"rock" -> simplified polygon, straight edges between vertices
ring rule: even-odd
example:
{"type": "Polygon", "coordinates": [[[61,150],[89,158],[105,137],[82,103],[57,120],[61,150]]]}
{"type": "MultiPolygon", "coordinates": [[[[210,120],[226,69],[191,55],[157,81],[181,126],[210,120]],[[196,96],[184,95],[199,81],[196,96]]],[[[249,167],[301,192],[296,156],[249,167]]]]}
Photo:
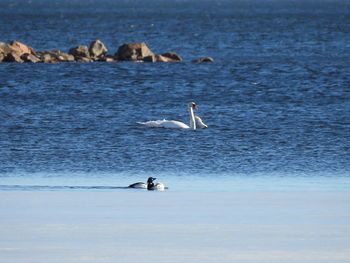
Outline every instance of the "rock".
{"type": "Polygon", "coordinates": [[[115,60],[115,59],[110,57],[107,57],[103,58],[103,61],[106,62],[114,62],[115,60]]]}
{"type": "Polygon", "coordinates": [[[90,44],[89,51],[91,57],[96,58],[100,58],[105,56],[108,51],[108,50],[103,43],[99,40],[95,40],[90,44]]]}
{"type": "Polygon", "coordinates": [[[202,57],[204,58],[199,58],[195,60],[192,61],[194,62],[200,63],[205,62],[214,62],[214,59],[210,57],[202,57]]]}
{"type": "Polygon", "coordinates": [[[5,54],[4,53],[0,51],[0,62],[2,62],[5,57],[5,54]]]}
{"type": "Polygon", "coordinates": [[[119,47],[118,51],[115,53],[115,57],[119,60],[126,61],[142,61],[145,57],[152,56],[154,55],[152,51],[149,49],[145,43],[126,43],[119,47]]]}
{"type": "Polygon", "coordinates": [[[56,55],[56,51],[40,51],[42,52],[37,52],[38,57],[39,57],[41,62],[46,63],[57,63],[59,62],[56,55]]]}
{"type": "Polygon", "coordinates": [[[71,48],[68,53],[74,56],[76,59],[81,58],[90,58],[89,48],[86,46],[79,46],[77,47],[71,48]]]}
{"type": "Polygon", "coordinates": [[[1,42],[0,43],[0,53],[3,53],[4,55],[4,57],[9,53],[13,51],[13,50],[8,44],[1,42]]]}
{"type": "Polygon", "coordinates": [[[24,44],[17,41],[12,41],[9,46],[11,49],[21,55],[25,54],[26,53],[30,54],[34,54],[34,49],[24,44]]]}
{"type": "Polygon", "coordinates": [[[143,58],[143,61],[146,62],[156,62],[157,60],[156,61],[156,56],[152,55],[153,56],[147,56],[143,58]]]}
{"type": "Polygon", "coordinates": [[[65,53],[60,53],[62,54],[57,57],[59,61],[64,62],[75,62],[75,57],[72,55],[65,53]]]}
{"type": "Polygon", "coordinates": [[[32,54],[27,53],[23,54],[20,58],[25,62],[33,63],[37,63],[41,61],[40,58],[39,58],[36,56],[32,54]]]}
{"type": "Polygon", "coordinates": [[[179,55],[174,52],[167,52],[163,54],[160,55],[167,58],[170,60],[167,62],[178,62],[182,61],[182,59],[179,55]]]}
{"type": "Polygon", "coordinates": [[[63,53],[59,50],[51,50],[49,51],[45,51],[37,52],[37,54],[41,60],[41,62],[48,63],[69,62],[74,62],[75,60],[74,56],[70,54],[64,53],[63,53]]]}
{"type": "Polygon", "coordinates": [[[3,61],[6,62],[16,62],[21,63],[25,62],[21,59],[21,54],[13,51],[13,52],[8,53],[4,58],[3,61]]]}
{"type": "Polygon", "coordinates": [[[91,58],[85,57],[76,57],[76,61],[79,62],[92,62],[93,60],[91,58]]]}
{"type": "Polygon", "coordinates": [[[45,55],[41,56],[41,62],[46,63],[57,63],[59,62],[58,59],[50,54],[43,54],[45,55]]]}
{"type": "Polygon", "coordinates": [[[8,44],[1,42],[0,43],[0,53],[2,54],[1,57],[2,57],[1,61],[6,62],[17,62],[21,63],[24,61],[19,57],[25,53],[30,53],[34,51],[30,48],[21,43],[16,41],[12,41],[11,44],[13,45],[8,45],[8,44]]]}
{"type": "Polygon", "coordinates": [[[157,55],[155,56],[156,62],[170,62],[170,59],[161,55],[157,55]]]}
{"type": "Polygon", "coordinates": [[[62,51],[56,50],[58,51],[50,51],[54,53],[50,53],[60,62],[75,62],[75,57],[73,55],[65,53],[60,52],[62,51]]]}
{"type": "Polygon", "coordinates": [[[110,55],[107,55],[102,57],[97,61],[106,62],[114,62],[116,61],[115,57],[114,57],[110,55]]]}

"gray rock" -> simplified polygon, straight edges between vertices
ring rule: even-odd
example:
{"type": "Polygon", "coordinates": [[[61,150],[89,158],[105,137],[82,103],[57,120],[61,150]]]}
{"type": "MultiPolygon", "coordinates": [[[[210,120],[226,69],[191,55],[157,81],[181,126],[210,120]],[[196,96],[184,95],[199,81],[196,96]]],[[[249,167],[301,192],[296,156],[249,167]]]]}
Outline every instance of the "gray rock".
{"type": "Polygon", "coordinates": [[[118,50],[115,54],[115,56],[118,60],[125,61],[142,61],[145,57],[154,56],[153,52],[149,49],[145,43],[128,43],[121,46],[120,46],[118,50]]]}
{"type": "Polygon", "coordinates": [[[4,55],[4,57],[9,53],[13,51],[13,49],[7,44],[3,42],[0,42],[0,53],[3,53],[4,55]]]}
{"type": "Polygon", "coordinates": [[[86,46],[79,46],[77,47],[71,48],[68,53],[74,56],[76,59],[81,58],[90,58],[89,48],[86,46]]]}
{"type": "Polygon", "coordinates": [[[108,51],[108,50],[103,43],[99,40],[95,40],[90,44],[89,51],[91,57],[96,58],[100,58],[105,56],[108,51]]]}
{"type": "Polygon", "coordinates": [[[3,61],[6,62],[16,62],[21,63],[25,62],[21,59],[21,54],[13,51],[13,52],[8,53],[4,58],[3,61]]]}
{"type": "Polygon", "coordinates": [[[20,42],[16,41],[11,41],[10,45],[9,46],[12,50],[21,55],[28,53],[29,54],[34,54],[34,49],[20,42]]]}
{"type": "Polygon", "coordinates": [[[41,61],[40,58],[39,58],[36,56],[32,54],[26,53],[24,54],[20,57],[24,62],[29,63],[37,63],[41,61]]]}
{"type": "Polygon", "coordinates": [[[170,59],[161,55],[157,55],[155,56],[156,62],[170,62],[170,59]]]}
{"type": "Polygon", "coordinates": [[[108,55],[102,57],[97,61],[106,62],[113,62],[117,61],[114,56],[108,55]]]}
{"type": "Polygon", "coordinates": [[[76,57],[76,61],[79,62],[87,63],[88,62],[92,62],[94,61],[90,58],[86,57],[76,57]]]}
{"type": "Polygon", "coordinates": [[[153,56],[147,56],[143,58],[143,61],[146,62],[156,62],[157,60],[156,61],[156,56],[152,55],[153,56]]]}
{"type": "Polygon", "coordinates": [[[73,55],[65,53],[61,53],[57,58],[59,61],[64,62],[75,62],[75,57],[73,55]]]}
{"type": "Polygon", "coordinates": [[[37,56],[41,59],[41,62],[48,63],[68,62],[74,62],[75,60],[74,56],[70,54],[64,53],[63,53],[59,50],[51,50],[47,51],[36,52],[37,56]]]}
{"type": "Polygon", "coordinates": [[[174,52],[167,52],[163,54],[160,55],[167,58],[170,60],[167,62],[181,62],[182,60],[182,59],[179,55],[174,52]]]}

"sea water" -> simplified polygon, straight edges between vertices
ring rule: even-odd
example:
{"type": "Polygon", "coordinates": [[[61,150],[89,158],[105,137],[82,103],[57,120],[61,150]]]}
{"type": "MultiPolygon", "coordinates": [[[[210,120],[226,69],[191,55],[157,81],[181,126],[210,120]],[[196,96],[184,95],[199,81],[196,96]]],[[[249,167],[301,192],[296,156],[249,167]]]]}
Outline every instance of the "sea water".
{"type": "Polygon", "coordinates": [[[65,190],[69,189],[125,191],[124,186],[137,181],[145,181],[149,175],[168,185],[170,191],[298,190],[350,190],[350,7],[348,1],[168,1],[153,0],[146,3],[141,1],[34,1],[4,0],[0,12],[0,42],[16,40],[33,47],[35,51],[59,49],[64,52],[77,45],[89,45],[92,40],[100,39],[113,55],[121,44],[131,42],[145,42],[154,53],[177,52],[184,60],[180,63],[118,63],[0,64],[0,190],[65,190]],[[208,125],[207,129],[190,130],[154,129],[136,125],[139,121],[171,119],[189,123],[187,104],[194,100],[200,108],[195,112],[208,125]],[[204,56],[214,57],[214,63],[193,64],[192,60],[204,56]]]}

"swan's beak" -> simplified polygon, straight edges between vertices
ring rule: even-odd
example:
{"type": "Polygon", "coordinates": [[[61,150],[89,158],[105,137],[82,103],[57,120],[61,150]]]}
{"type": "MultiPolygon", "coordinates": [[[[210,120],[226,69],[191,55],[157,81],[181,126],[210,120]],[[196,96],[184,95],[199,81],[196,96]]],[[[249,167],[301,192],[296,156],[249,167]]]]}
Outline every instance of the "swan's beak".
{"type": "Polygon", "coordinates": [[[198,110],[198,106],[196,105],[194,105],[193,108],[194,110],[198,110]]]}

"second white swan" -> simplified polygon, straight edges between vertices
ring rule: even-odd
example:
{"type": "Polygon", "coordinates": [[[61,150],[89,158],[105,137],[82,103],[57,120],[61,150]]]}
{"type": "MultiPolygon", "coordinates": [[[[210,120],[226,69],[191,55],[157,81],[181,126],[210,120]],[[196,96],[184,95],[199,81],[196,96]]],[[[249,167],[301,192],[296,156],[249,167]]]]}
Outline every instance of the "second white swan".
{"type": "Polygon", "coordinates": [[[176,128],[189,129],[196,130],[196,123],[197,121],[199,125],[201,128],[205,128],[209,127],[205,124],[203,122],[199,117],[194,115],[194,110],[198,108],[194,102],[189,102],[187,108],[189,113],[190,121],[189,125],[186,124],[182,122],[174,120],[159,120],[143,122],[138,122],[138,124],[143,125],[149,127],[155,128],[159,127],[164,128],[176,128]]]}

